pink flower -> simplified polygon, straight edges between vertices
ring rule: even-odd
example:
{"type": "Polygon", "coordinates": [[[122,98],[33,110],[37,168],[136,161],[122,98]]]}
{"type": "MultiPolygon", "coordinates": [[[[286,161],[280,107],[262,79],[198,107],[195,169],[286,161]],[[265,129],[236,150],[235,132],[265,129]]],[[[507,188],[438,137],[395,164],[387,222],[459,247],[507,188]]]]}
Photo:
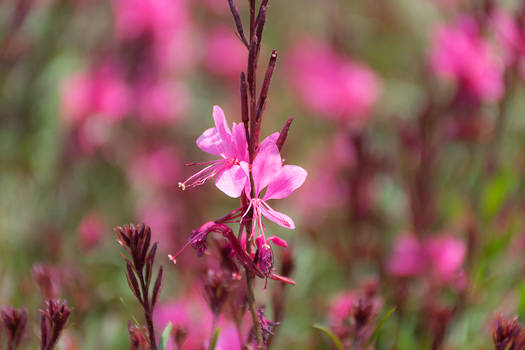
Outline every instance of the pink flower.
{"type": "Polygon", "coordinates": [[[422,272],[424,268],[425,258],[422,253],[420,244],[416,237],[409,235],[402,235],[397,241],[394,247],[393,252],[388,264],[388,270],[390,274],[399,277],[411,277],[416,276],[422,272]]]}
{"type": "MultiPolygon", "coordinates": [[[[183,346],[184,350],[200,350],[205,349],[211,334],[212,313],[206,305],[203,300],[190,296],[156,307],[154,317],[154,321],[160,330],[164,329],[166,325],[170,322],[176,327],[185,329],[188,333],[183,346]]],[[[221,317],[218,324],[221,329],[216,347],[217,350],[241,350],[237,328],[232,322],[221,317]]],[[[175,349],[171,338],[168,344],[168,349],[175,349]]]]}
{"type": "MultiPolygon", "coordinates": [[[[246,193],[250,200],[249,209],[253,209],[254,220],[252,229],[254,237],[262,236],[263,239],[262,244],[266,244],[266,239],[264,233],[264,225],[261,220],[263,216],[283,227],[290,229],[294,229],[295,225],[292,219],[288,216],[273,209],[268,205],[267,200],[274,199],[281,199],[287,197],[304,183],[307,173],[303,168],[293,165],[282,165],[282,159],[278,148],[275,142],[269,141],[262,144],[252,164],[252,173],[254,185],[254,198],[249,197],[251,196],[249,182],[246,186],[246,193]],[[261,199],[260,197],[264,189],[267,189],[261,199]]],[[[282,245],[284,241],[272,239],[275,244],[282,245]]]]}
{"type": "Polygon", "coordinates": [[[494,50],[484,38],[480,35],[478,26],[473,18],[464,16],[453,25],[441,25],[435,29],[430,61],[432,68],[442,78],[454,80],[475,97],[492,101],[497,100],[502,96],[504,87],[503,76],[503,66],[501,61],[496,55],[494,50]]]}
{"type": "Polygon", "coordinates": [[[355,304],[358,299],[358,294],[351,292],[345,292],[338,295],[334,300],[330,308],[330,323],[332,327],[336,329],[341,327],[351,314],[355,304]]]}
{"type": "Polygon", "coordinates": [[[177,184],[176,179],[180,173],[179,161],[179,156],[177,151],[175,148],[167,146],[162,146],[140,152],[132,162],[130,176],[132,182],[140,187],[148,186],[165,187],[171,186],[177,184]]]}
{"type": "Polygon", "coordinates": [[[150,199],[144,199],[139,201],[140,205],[137,209],[136,215],[140,222],[147,222],[151,228],[153,236],[152,239],[159,242],[160,249],[168,250],[173,244],[174,238],[174,234],[179,226],[184,215],[180,214],[185,209],[176,201],[171,201],[157,195],[150,199]]]}
{"type": "Polygon", "coordinates": [[[165,82],[159,82],[150,84],[139,84],[137,87],[137,107],[138,117],[140,121],[147,125],[152,125],[152,126],[169,124],[182,118],[188,109],[190,102],[190,96],[186,88],[183,84],[169,84],[165,82]]]}
{"type": "Polygon", "coordinates": [[[450,235],[445,235],[443,236],[433,237],[426,239],[424,250],[426,255],[429,259],[432,270],[436,279],[443,283],[453,283],[461,274],[461,268],[465,258],[466,248],[465,243],[461,240],[457,239],[450,235]]]}
{"type": "Polygon", "coordinates": [[[100,239],[104,230],[104,225],[103,221],[99,215],[95,213],[91,213],[83,217],[79,225],[78,230],[80,237],[82,248],[87,249],[93,248],[95,246],[100,242],[100,239]]]}
{"type": "Polygon", "coordinates": [[[247,58],[247,51],[240,40],[233,35],[230,27],[221,26],[214,29],[209,35],[206,47],[205,64],[210,71],[218,75],[234,79],[237,81],[239,77],[239,73],[244,65],[247,58]]]}
{"type": "Polygon", "coordinates": [[[62,92],[62,112],[67,121],[79,122],[90,116],[95,116],[111,121],[118,121],[124,118],[129,109],[129,93],[126,85],[122,78],[119,68],[113,64],[108,63],[98,67],[88,73],[75,75],[66,80],[62,92]]]}
{"type": "Polygon", "coordinates": [[[361,64],[349,60],[339,55],[329,47],[319,42],[305,40],[292,51],[289,65],[293,83],[303,102],[309,108],[327,118],[340,121],[363,121],[368,119],[371,109],[377,100],[381,89],[379,80],[373,71],[361,64]]]}
{"type": "Polygon", "coordinates": [[[400,237],[395,245],[393,252],[388,264],[388,271],[393,275],[399,277],[411,277],[422,276],[431,279],[432,281],[442,285],[451,285],[461,290],[466,282],[462,267],[465,257],[466,250],[465,243],[461,240],[449,235],[433,236],[420,241],[415,237],[410,235],[405,235],[400,237]]]}
{"type": "Polygon", "coordinates": [[[248,155],[246,138],[244,125],[233,123],[231,131],[228,125],[223,111],[219,106],[214,106],[213,111],[213,115],[215,127],[206,130],[197,140],[197,146],[202,150],[206,152],[221,157],[218,160],[195,164],[209,164],[203,169],[187,179],[184,183],[179,183],[179,186],[183,189],[194,187],[202,184],[212,178],[216,178],[216,186],[227,195],[234,198],[239,197],[247,182],[248,176],[248,155]]]}
{"type": "Polygon", "coordinates": [[[116,18],[115,29],[117,38],[124,40],[140,40],[146,38],[151,45],[156,63],[162,68],[176,69],[181,71],[191,63],[193,58],[193,52],[189,35],[190,29],[190,17],[185,0],[114,0],[115,14],[116,18]]]}

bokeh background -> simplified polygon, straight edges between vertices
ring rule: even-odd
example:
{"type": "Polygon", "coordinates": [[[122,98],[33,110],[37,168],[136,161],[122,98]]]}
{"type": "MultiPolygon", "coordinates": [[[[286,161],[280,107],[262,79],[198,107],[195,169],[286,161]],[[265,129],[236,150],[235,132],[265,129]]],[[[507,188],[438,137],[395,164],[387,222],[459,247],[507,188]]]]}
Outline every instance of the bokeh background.
{"type": "MultiPolygon", "coordinates": [[[[342,322],[359,296],[373,294],[376,319],[395,306],[397,310],[381,328],[375,349],[491,349],[491,325],[497,314],[525,316],[524,251],[525,247],[524,114],[523,63],[525,31],[522,1],[435,0],[361,1],[335,0],[271,0],[260,61],[263,69],[273,48],[280,52],[263,124],[263,135],[278,130],[291,115],[295,119],[282,154],[287,162],[300,165],[310,173],[304,186],[277,207],[295,218],[297,230],[289,231],[269,224],[269,229],[288,240],[289,249],[276,248],[276,269],[284,258],[293,260],[295,287],[286,287],[284,317],[273,341],[274,349],[331,349],[330,339],[311,326],[319,323],[343,335],[342,322]]],[[[202,294],[202,272],[206,262],[188,248],[173,265],[166,256],[181,249],[192,229],[235,208],[238,202],[219,193],[211,181],[197,189],[182,191],[176,186],[195,171],[185,163],[211,160],[195,146],[196,137],[212,125],[211,108],[220,104],[230,121],[240,122],[239,74],[246,64],[246,50],[236,35],[227,0],[3,0],[0,7],[0,305],[27,306],[31,320],[22,346],[30,350],[38,340],[38,310],[43,303],[38,276],[50,276],[54,292],[74,308],[71,324],[61,342],[61,349],[128,349],[127,319],[142,316],[124,277],[124,266],[112,227],[141,221],[151,226],[166,273],[158,321],[186,322],[188,329],[208,340],[210,318],[202,294]]],[[[272,295],[280,284],[271,281],[266,291],[261,280],[256,293],[272,320],[272,295]]],[[[236,3],[246,19],[247,1],[236,3]]],[[[224,337],[221,349],[233,348],[224,337]]]]}

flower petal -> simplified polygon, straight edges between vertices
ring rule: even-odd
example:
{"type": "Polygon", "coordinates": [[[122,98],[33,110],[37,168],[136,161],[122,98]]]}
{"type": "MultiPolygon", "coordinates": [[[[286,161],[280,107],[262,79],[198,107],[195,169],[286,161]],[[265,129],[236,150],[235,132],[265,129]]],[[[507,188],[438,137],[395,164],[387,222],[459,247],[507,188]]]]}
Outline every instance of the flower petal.
{"type": "Polygon", "coordinates": [[[196,143],[199,148],[205,152],[218,156],[220,156],[223,152],[224,147],[222,144],[222,140],[216,128],[210,128],[205,130],[203,134],[197,139],[196,143]]]}
{"type": "Polygon", "coordinates": [[[277,172],[281,169],[282,163],[281,157],[278,148],[274,142],[266,142],[258,152],[252,164],[252,172],[255,189],[255,195],[258,196],[261,191],[268,185],[277,172]]]}
{"type": "Polygon", "coordinates": [[[261,202],[264,204],[259,206],[259,208],[263,216],[272,221],[283,227],[290,229],[295,229],[295,225],[293,220],[288,216],[271,208],[266,202],[261,202]]]}
{"type": "Polygon", "coordinates": [[[261,149],[268,143],[276,143],[278,139],[279,135],[279,132],[274,132],[265,138],[259,145],[259,149],[261,149]]]}
{"type": "Polygon", "coordinates": [[[230,156],[232,145],[232,139],[231,132],[228,127],[224,113],[220,107],[214,105],[213,112],[213,116],[216,127],[207,129],[197,140],[197,146],[205,152],[226,158],[230,156]]]}
{"type": "Polygon", "coordinates": [[[232,140],[231,153],[231,157],[239,160],[247,162],[249,160],[248,153],[248,148],[245,131],[244,124],[240,123],[239,124],[233,123],[232,132],[232,140]]]}
{"type": "Polygon", "coordinates": [[[243,168],[239,165],[233,165],[228,169],[221,172],[217,177],[216,182],[216,186],[223,192],[227,195],[233,198],[239,197],[246,184],[248,177],[248,175],[243,168]]]}
{"type": "Polygon", "coordinates": [[[271,182],[269,183],[267,191],[263,199],[265,200],[270,199],[279,199],[284,198],[288,196],[295,190],[301,186],[304,182],[306,178],[307,174],[306,170],[298,166],[292,165],[284,165],[281,169],[271,180],[271,182]]]}
{"type": "Polygon", "coordinates": [[[290,278],[282,276],[272,273],[270,276],[271,279],[279,281],[295,286],[296,284],[296,282],[290,278]]]}
{"type": "Polygon", "coordinates": [[[271,241],[275,244],[282,247],[287,248],[288,246],[287,242],[283,239],[279,237],[275,236],[271,236],[271,237],[267,239],[267,241],[271,241]]]}

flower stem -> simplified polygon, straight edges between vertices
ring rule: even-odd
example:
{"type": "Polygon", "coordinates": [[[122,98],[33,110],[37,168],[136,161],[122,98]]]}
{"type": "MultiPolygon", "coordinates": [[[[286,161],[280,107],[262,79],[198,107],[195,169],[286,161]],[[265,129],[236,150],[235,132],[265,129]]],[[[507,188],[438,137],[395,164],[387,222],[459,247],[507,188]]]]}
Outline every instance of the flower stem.
{"type": "Polygon", "coordinates": [[[259,325],[259,321],[257,315],[253,287],[253,279],[249,270],[245,269],[246,273],[246,277],[248,294],[248,306],[252,319],[255,334],[257,345],[257,349],[263,349],[263,341],[261,328],[259,325]]]}

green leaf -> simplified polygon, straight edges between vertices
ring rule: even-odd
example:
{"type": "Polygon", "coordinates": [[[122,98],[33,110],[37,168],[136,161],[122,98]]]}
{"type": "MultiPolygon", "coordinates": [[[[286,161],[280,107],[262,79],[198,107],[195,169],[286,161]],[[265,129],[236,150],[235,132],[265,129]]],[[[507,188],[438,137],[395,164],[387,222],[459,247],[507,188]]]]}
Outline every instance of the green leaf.
{"type": "Polygon", "coordinates": [[[172,323],[170,322],[165,328],[163,332],[162,333],[158,348],[158,350],[165,350],[167,346],[167,344],[169,340],[172,328],[172,323]]]}
{"type": "Polygon", "coordinates": [[[220,327],[218,327],[213,338],[209,348],[209,350],[214,350],[216,346],[220,332],[220,327]]]}
{"type": "Polygon", "coordinates": [[[396,307],[393,307],[379,320],[376,327],[370,337],[365,347],[366,348],[370,345],[375,341],[379,334],[379,331],[386,322],[394,312],[396,309],[396,307]]]}
{"type": "Polygon", "coordinates": [[[312,327],[319,330],[329,336],[335,346],[336,346],[337,350],[344,350],[343,347],[341,340],[332,332],[324,327],[324,326],[317,324],[316,324],[312,326],[312,327]]]}

